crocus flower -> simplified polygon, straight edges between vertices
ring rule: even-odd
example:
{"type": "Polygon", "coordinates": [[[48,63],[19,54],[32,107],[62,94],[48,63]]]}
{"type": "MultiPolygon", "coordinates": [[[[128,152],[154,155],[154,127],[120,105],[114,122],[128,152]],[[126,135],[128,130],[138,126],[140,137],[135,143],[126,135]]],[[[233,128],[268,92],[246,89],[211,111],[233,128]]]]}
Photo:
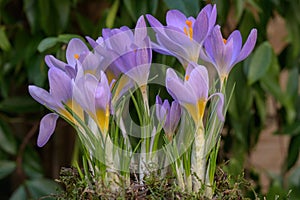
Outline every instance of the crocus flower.
{"type": "Polygon", "coordinates": [[[138,20],[135,29],[133,33],[128,27],[124,26],[119,29],[103,29],[102,33],[103,37],[99,44],[100,45],[92,44],[96,46],[94,51],[107,58],[110,58],[106,64],[109,65],[109,70],[115,73],[117,77],[122,73],[128,76],[133,80],[140,86],[146,84],[148,79],[149,73],[152,57],[152,51],[150,47],[150,39],[147,33],[146,25],[143,15],[138,20]]]}
{"type": "Polygon", "coordinates": [[[228,77],[229,72],[230,72],[234,65],[248,57],[254,48],[256,42],[257,36],[257,29],[252,29],[244,45],[242,47],[242,38],[241,33],[237,30],[231,33],[227,40],[223,38],[219,25],[216,25],[213,30],[211,35],[207,39],[204,44],[205,50],[201,56],[202,59],[213,64],[217,71],[221,80],[223,80],[228,77]]]}
{"type": "Polygon", "coordinates": [[[89,51],[88,47],[86,46],[84,42],[77,38],[74,38],[69,41],[66,51],[66,57],[67,63],[64,62],[56,58],[52,55],[49,55],[45,56],[45,61],[49,68],[55,67],[60,69],[63,71],[73,79],[76,74],[76,64],[78,60],[82,62],[85,58],[89,51]]]}
{"type": "Polygon", "coordinates": [[[162,102],[162,100],[157,94],[156,99],[156,115],[158,120],[162,123],[163,127],[168,139],[171,140],[177,126],[179,122],[180,118],[181,111],[180,106],[178,103],[179,102],[173,101],[170,106],[170,104],[168,100],[167,99],[162,102]]]}
{"type": "MultiPolygon", "coordinates": [[[[80,106],[96,123],[100,129],[103,134],[107,133],[109,122],[111,99],[111,95],[110,86],[105,73],[101,70],[99,80],[95,75],[88,73],[83,75],[83,76],[76,78],[73,84],[73,97],[80,106]]],[[[79,68],[82,64],[78,64],[79,68]]]]}
{"type": "Polygon", "coordinates": [[[156,37],[158,45],[153,44],[155,50],[159,52],[177,57],[184,67],[186,68],[189,62],[198,62],[200,52],[204,41],[210,33],[214,26],[216,21],[216,17],[217,13],[215,4],[214,6],[209,4],[204,7],[198,15],[196,19],[193,17],[186,17],[184,14],[177,10],[171,10],[167,12],[166,21],[167,25],[163,26],[159,21],[152,16],[148,14],[146,16],[150,24],[156,33],[156,37]]]}
{"type": "Polygon", "coordinates": [[[68,120],[72,122],[73,118],[71,114],[64,107],[63,103],[69,107],[74,110],[77,115],[82,116],[82,110],[76,106],[72,99],[72,85],[70,77],[65,73],[61,70],[59,68],[51,67],[48,72],[49,83],[50,87],[50,91],[48,92],[45,90],[36,86],[32,85],[29,86],[29,92],[32,97],[41,104],[42,104],[56,112],[45,115],[42,120],[41,119],[39,134],[37,143],[40,147],[45,145],[54,131],[59,114],[68,120]]]}
{"type": "Polygon", "coordinates": [[[217,95],[221,99],[218,101],[217,110],[218,117],[223,121],[224,119],[222,112],[223,104],[223,93],[215,93],[208,97],[209,86],[208,79],[208,74],[207,69],[203,66],[195,64],[191,64],[186,68],[185,80],[180,79],[172,68],[168,68],[166,76],[166,87],[171,96],[187,109],[194,121],[196,125],[201,125],[204,114],[205,108],[207,102],[211,97],[217,95]]]}

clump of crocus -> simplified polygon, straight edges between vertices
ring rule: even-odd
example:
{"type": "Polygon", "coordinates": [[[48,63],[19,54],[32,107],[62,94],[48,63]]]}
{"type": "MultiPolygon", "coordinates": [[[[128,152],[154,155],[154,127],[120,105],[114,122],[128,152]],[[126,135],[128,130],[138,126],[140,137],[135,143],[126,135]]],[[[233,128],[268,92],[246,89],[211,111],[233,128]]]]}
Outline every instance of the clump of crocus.
{"type": "Polygon", "coordinates": [[[148,163],[166,168],[169,163],[176,177],[178,186],[183,190],[199,192],[200,188],[204,188],[206,197],[211,198],[213,191],[212,187],[215,173],[220,131],[225,118],[226,110],[224,105],[228,104],[225,94],[226,80],[232,67],[237,63],[245,59],[252,51],[256,43],[257,33],[256,29],[252,30],[243,46],[240,31],[234,31],[227,40],[223,38],[220,26],[216,24],[217,13],[216,6],[208,4],[199,13],[197,17],[187,17],[178,10],[171,10],[166,13],[166,27],[151,15],[145,15],[156,35],[155,40],[151,41],[146,28],[146,22],[143,16],[138,19],[134,31],[125,26],[118,28],[102,30],[102,36],[95,40],[90,37],[86,37],[92,48],[91,51],[82,40],[74,38],[70,41],[66,50],[66,62],[60,60],[51,55],[45,56],[45,61],[49,68],[48,76],[50,88],[49,92],[36,86],[29,86],[29,92],[35,100],[49,108],[53,112],[43,117],[40,124],[40,130],[38,138],[38,146],[44,146],[53,133],[59,116],[63,118],[73,125],[86,151],[85,158],[85,172],[92,172],[91,182],[108,180],[112,183],[113,190],[117,190],[120,184],[120,180],[124,179],[127,187],[130,183],[130,169],[139,174],[138,182],[144,184],[144,175],[148,175],[148,163]],[[155,98],[148,95],[148,84],[152,60],[152,49],[159,53],[175,56],[186,70],[183,78],[170,67],[166,70],[165,87],[173,99],[171,103],[156,96],[155,111],[149,110],[149,98],[155,98]],[[213,64],[218,72],[220,84],[209,84],[209,78],[208,71],[205,66],[199,65],[205,61],[213,64]],[[137,116],[139,123],[129,119],[132,113],[137,116]],[[131,134],[136,130],[140,131],[139,138],[131,134]],[[135,108],[134,112],[125,106],[135,108]],[[165,135],[168,140],[161,140],[165,135]],[[158,119],[159,125],[154,124],[158,119]]]}

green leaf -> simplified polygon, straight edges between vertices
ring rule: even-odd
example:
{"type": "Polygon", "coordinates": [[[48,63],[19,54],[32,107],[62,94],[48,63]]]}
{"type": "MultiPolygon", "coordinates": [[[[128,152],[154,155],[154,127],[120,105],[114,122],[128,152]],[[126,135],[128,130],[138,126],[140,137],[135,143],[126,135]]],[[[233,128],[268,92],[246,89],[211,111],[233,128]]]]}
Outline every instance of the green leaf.
{"type": "Polygon", "coordinates": [[[35,58],[28,61],[27,68],[27,76],[30,82],[33,83],[33,84],[41,87],[45,85],[44,84],[47,78],[47,71],[48,69],[45,64],[43,55],[39,54],[38,56],[35,56],[35,58]]]}
{"type": "Polygon", "coordinates": [[[286,163],[286,171],[287,171],[293,167],[297,161],[299,156],[300,146],[300,135],[298,135],[291,137],[291,138],[288,151],[288,156],[285,163],[286,163]]]}
{"type": "Polygon", "coordinates": [[[119,6],[119,0],[115,0],[115,1],[111,7],[107,16],[106,21],[106,25],[108,28],[112,28],[114,24],[115,19],[119,6]]]}
{"type": "Polygon", "coordinates": [[[43,39],[38,46],[38,48],[37,48],[39,52],[43,52],[52,47],[54,47],[57,43],[58,42],[58,38],[56,37],[49,37],[44,39],[43,39]]]}
{"type": "Polygon", "coordinates": [[[264,42],[258,47],[254,53],[250,63],[248,75],[248,84],[250,85],[254,83],[265,75],[271,65],[272,61],[272,53],[273,53],[271,45],[267,42],[264,42]]]}
{"type": "Polygon", "coordinates": [[[71,39],[76,38],[80,38],[78,39],[84,40],[80,35],[72,34],[60,34],[59,36],[58,34],[57,41],[64,43],[68,43],[71,39]]]}
{"type": "MultiPolygon", "coordinates": [[[[56,11],[57,15],[56,26],[56,33],[62,33],[65,29],[67,26],[69,17],[71,2],[70,4],[70,0],[52,0],[53,4],[54,2],[54,7],[56,11]]],[[[51,18],[50,21],[54,22],[51,18]]],[[[54,17],[50,15],[50,18],[54,17]]]]}
{"type": "Polygon", "coordinates": [[[14,96],[16,97],[11,97],[7,98],[0,102],[0,111],[16,113],[29,113],[34,112],[39,110],[39,108],[38,103],[28,96],[14,96]]]}
{"type": "Polygon", "coordinates": [[[10,43],[5,32],[5,28],[4,27],[0,27],[0,49],[2,49],[4,51],[8,51],[12,48],[11,47],[10,43]]]}
{"type": "Polygon", "coordinates": [[[235,17],[236,21],[239,21],[241,17],[244,10],[244,2],[245,4],[244,0],[235,0],[235,3],[234,1],[236,10],[235,14],[236,12],[235,17]]]}
{"type": "Polygon", "coordinates": [[[24,185],[19,186],[17,189],[16,189],[12,195],[9,200],[27,200],[27,198],[28,200],[27,195],[24,185]]]}
{"type": "Polygon", "coordinates": [[[158,6],[158,0],[154,0],[150,1],[147,1],[150,12],[152,15],[156,15],[157,10],[158,6]]]}
{"type": "Polygon", "coordinates": [[[133,0],[124,0],[124,4],[128,12],[128,13],[134,22],[137,18],[135,12],[135,4],[131,1],[133,0]]]}
{"type": "Polygon", "coordinates": [[[291,124],[289,124],[285,125],[281,131],[276,131],[275,134],[282,134],[286,135],[295,136],[300,134],[300,124],[297,120],[295,123],[291,124]]]}
{"type": "Polygon", "coordinates": [[[38,199],[44,196],[53,195],[53,194],[57,194],[60,187],[56,182],[46,179],[43,178],[39,179],[35,179],[26,181],[26,185],[28,189],[28,190],[33,198],[34,199],[38,199]]]}
{"type": "Polygon", "coordinates": [[[31,28],[31,30],[34,34],[38,29],[39,25],[39,16],[38,11],[37,4],[36,0],[23,0],[24,4],[23,9],[26,15],[26,16],[31,28]]]}
{"type": "Polygon", "coordinates": [[[0,179],[4,178],[10,174],[14,171],[16,167],[16,163],[12,161],[1,160],[0,163],[0,179]]]}
{"type": "Polygon", "coordinates": [[[4,150],[6,152],[12,155],[16,155],[17,149],[16,141],[14,137],[13,138],[13,134],[8,125],[2,121],[0,121],[0,148],[4,150]]]}

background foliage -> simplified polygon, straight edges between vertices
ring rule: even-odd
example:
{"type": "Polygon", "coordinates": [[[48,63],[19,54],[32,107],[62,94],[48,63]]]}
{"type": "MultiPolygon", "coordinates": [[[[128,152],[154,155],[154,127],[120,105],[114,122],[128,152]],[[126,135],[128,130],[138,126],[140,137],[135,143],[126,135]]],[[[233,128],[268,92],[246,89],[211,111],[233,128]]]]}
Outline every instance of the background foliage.
{"type": "MultiPolygon", "coordinates": [[[[179,9],[187,15],[195,16],[204,5],[209,2],[216,3],[218,11],[218,23],[222,25],[225,37],[235,29],[239,29],[245,39],[253,27],[258,28],[258,42],[254,53],[248,59],[234,67],[230,77],[229,84],[237,83],[228,113],[224,130],[223,143],[219,161],[223,162],[230,159],[225,169],[232,175],[237,174],[244,170],[247,178],[254,180],[258,194],[267,196],[271,200],[277,194],[284,198],[291,188],[291,199],[299,198],[300,184],[300,168],[293,167],[299,158],[300,138],[300,108],[299,87],[300,41],[300,0],[232,0],[228,1],[218,0],[207,1],[187,0],[153,0],[149,1],[131,0],[94,0],[0,0],[0,180],[0,199],[21,199],[34,198],[57,192],[57,184],[52,180],[57,177],[61,166],[70,166],[75,136],[72,129],[60,120],[55,135],[43,149],[37,149],[36,142],[39,120],[48,111],[33,100],[29,95],[27,90],[28,84],[33,84],[47,88],[47,68],[43,59],[46,54],[53,54],[60,59],[64,59],[66,44],[70,38],[76,37],[83,38],[88,35],[94,38],[99,36],[103,27],[119,27],[123,25],[133,27],[138,17],[143,14],[150,13],[164,22],[165,13],[169,9],[179,9]],[[269,115],[267,110],[268,98],[276,104],[274,117],[277,123],[277,131],[273,134],[284,134],[290,137],[288,153],[280,174],[271,177],[272,183],[267,194],[260,194],[259,178],[254,170],[245,164],[247,157],[257,142],[262,130],[268,126],[269,115]],[[282,48],[278,50],[268,36],[268,28],[276,28],[271,26],[269,21],[278,16],[285,20],[285,29],[288,33],[285,38],[274,38],[282,44],[282,48]],[[287,74],[285,84],[281,85],[280,78],[283,73],[287,74]]],[[[173,59],[165,59],[172,66],[178,65],[173,59]]],[[[164,59],[160,56],[154,59],[164,59]]]]}

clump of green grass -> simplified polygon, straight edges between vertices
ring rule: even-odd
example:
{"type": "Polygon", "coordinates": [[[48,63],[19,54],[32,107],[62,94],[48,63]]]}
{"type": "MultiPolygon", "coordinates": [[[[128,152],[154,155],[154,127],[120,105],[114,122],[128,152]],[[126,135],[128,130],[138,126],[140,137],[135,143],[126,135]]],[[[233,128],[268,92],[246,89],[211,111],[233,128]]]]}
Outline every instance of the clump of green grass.
{"type": "MultiPolygon", "coordinates": [[[[86,181],[82,180],[77,169],[75,168],[62,168],[61,170],[59,179],[57,180],[64,188],[63,192],[54,198],[61,200],[66,199],[86,199],[90,200],[107,199],[130,199],[134,200],[139,199],[151,200],[162,199],[205,200],[209,199],[204,196],[204,190],[200,190],[198,193],[185,191],[178,187],[175,181],[175,177],[170,176],[164,177],[159,176],[159,173],[152,173],[146,176],[143,183],[141,183],[135,180],[137,176],[136,177],[133,173],[130,186],[126,188],[120,187],[120,191],[111,191],[109,187],[98,181],[86,181]]],[[[229,176],[219,167],[215,176],[216,189],[213,198],[215,200],[246,200],[251,199],[244,196],[245,194],[250,192],[254,193],[253,187],[249,181],[245,179],[243,174],[236,177],[229,176]]]]}

